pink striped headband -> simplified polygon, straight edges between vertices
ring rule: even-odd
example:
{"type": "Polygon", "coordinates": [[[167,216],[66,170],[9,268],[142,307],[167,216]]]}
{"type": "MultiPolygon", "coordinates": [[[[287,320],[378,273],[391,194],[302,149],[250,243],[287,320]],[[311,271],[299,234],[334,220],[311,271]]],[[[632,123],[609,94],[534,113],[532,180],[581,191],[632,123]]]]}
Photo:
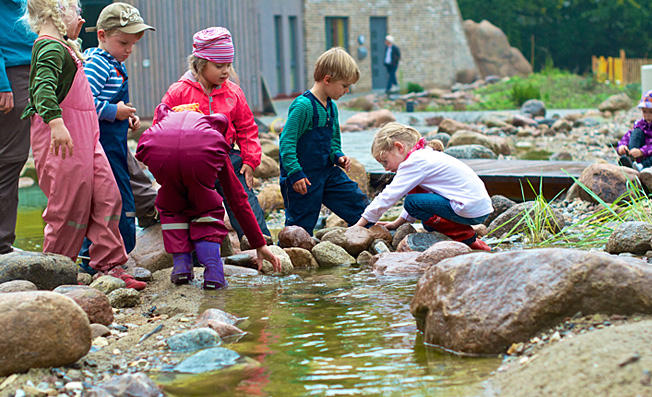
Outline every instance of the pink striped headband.
{"type": "Polygon", "coordinates": [[[234,59],[234,48],[231,35],[228,29],[221,27],[211,27],[195,33],[193,37],[193,55],[199,58],[205,59],[217,64],[232,63],[234,59]]]}

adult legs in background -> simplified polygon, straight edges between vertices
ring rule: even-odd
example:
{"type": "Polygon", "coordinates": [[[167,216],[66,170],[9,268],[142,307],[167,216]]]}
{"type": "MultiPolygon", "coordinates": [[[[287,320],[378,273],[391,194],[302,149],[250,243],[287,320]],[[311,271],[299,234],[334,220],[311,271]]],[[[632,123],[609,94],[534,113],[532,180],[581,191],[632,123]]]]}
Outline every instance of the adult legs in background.
{"type": "Polygon", "coordinates": [[[15,240],[15,233],[18,204],[18,185],[20,174],[29,154],[30,140],[30,121],[19,118],[27,104],[28,94],[29,66],[17,66],[6,69],[9,80],[12,84],[14,108],[6,114],[0,112],[0,254],[12,252],[12,246],[15,240]]]}

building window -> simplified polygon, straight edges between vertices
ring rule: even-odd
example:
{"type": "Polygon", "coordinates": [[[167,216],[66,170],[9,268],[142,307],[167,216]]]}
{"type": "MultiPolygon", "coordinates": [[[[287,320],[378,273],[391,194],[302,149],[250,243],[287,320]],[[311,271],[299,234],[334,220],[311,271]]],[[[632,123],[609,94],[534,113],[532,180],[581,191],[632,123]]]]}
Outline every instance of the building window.
{"type": "Polygon", "coordinates": [[[275,35],[276,55],[276,66],[277,88],[278,93],[285,92],[284,71],[284,62],[283,39],[283,31],[282,16],[277,14],[274,18],[275,35]]]}
{"type": "Polygon", "coordinates": [[[298,71],[298,37],[297,16],[289,16],[289,20],[290,60],[290,92],[296,92],[298,89],[298,80],[299,76],[298,71]]]}
{"type": "Polygon", "coordinates": [[[348,52],[348,18],[344,17],[325,17],[326,29],[326,49],[329,49],[333,47],[339,46],[345,48],[348,52]]]}

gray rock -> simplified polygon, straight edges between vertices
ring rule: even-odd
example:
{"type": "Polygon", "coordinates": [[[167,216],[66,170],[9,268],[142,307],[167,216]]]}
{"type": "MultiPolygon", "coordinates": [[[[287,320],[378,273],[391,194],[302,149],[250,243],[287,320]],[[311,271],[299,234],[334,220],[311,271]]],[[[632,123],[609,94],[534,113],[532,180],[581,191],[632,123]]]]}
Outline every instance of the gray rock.
{"type": "Polygon", "coordinates": [[[438,232],[436,233],[415,233],[407,235],[399,244],[396,250],[398,252],[422,252],[426,250],[436,243],[443,241],[450,241],[450,238],[438,232]]]}
{"type": "Polygon", "coordinates": [[[492,204],[494,211],[488,215],[487,219],[485,220],[484,225],[488,226],[493,220],[516,204],[513,200],[501,195],[495,195],[491,197],[492,204]]]}
{"type": "Polygon", "coordinates": [[[233,325],[222,321],[216,320],[212,320],[204,320],[196,325],[199,327],[206,327],[211,329],[217,333],[221,338],[227,338],[233,336],[241,336],[248,333],[233,325]]]}
{"type": "Polygon", "coordinates": [[[255,276],[260,275],[256,266],[256,269],[230,265],[224,265],[223,268],[225,277],[238,276],[255,276]]]}
{"type": "Polygon", "coordinates": [[[346,239],[345,235],[346,229],[338,228],[327,233],[322,236],[321,241],[324,242],[328,241],[340,247],[345,248],[346,244],[346,239]]]}
{"type": "Polygon", "coordinates": [[[130,273],[131,273],[134,278],[135,279],[139,281],[149,282],[154,280],[151,271],[142,267],[137,266],[132,269],[130,273]]]}
{"type": "Polygon", "coordinates": [[[430,265],[424,262],[418,262],[416,259],[422,252],[394,252],[392,253],[383,253],[372,257],[370,264],[374,273],[381,275],[386,275],[402,276],[422,274],[430,265]]]}
{"type": "Polygon", "coordinates": [[[11,253],[0,256],[0,283],[15,280],[24,280],[29,281],[36,285],[39,290],[51,290],[60,285],[72,284],[76,284],[77,280],[77,266],[71,259],[62,255],[47,253],[41,253],[25,251],[16,251],[11,253]]]}
{"type": "Polygon", "coordinates": [[[360,253],[356,259],[357,264],[361,266],[368,266],[373,256],[369,251],[364,251],[360,253]]]}
{"type": "Polygon", "coordinates": [[[256,268],[257,266],[255,258],[251,255],[244,253],[237,254],[224,258],[224,264],[226,264],[243,267],[250,268],[256,268]]]}
{"type": "Polygon", "coordinates": [[[228,349],[219,347],[215,347],[198,352],[174,367],[174,372],[189,373],[195,373],[195,374],[208,372],[235,365],[241,356],[235,351],[228,349]]]}
{"type": "Polygon", "coordinates": [[[74,363],[88,352],[91,346],[91,329],[86,313],[72,300],[60,294],[48,291],[34,291],[32,292],[18,292],[3,294],[0,300],[0,353],[0,376],[6,376],[13,373],[24,372],[34,367],[56,367],[74,363]]]}
{"type": "Polygon", "coordinates": [[[606,111],[614,112],[620,110],[627,110],[631,109],[634,105],[633,101],[626,93],[620,93],[622,94],[613,95],[608,98],[598,105],[598,109],[603,112],[606,111]]]}
{"type": "Polygon", "coordinates": [[[495,153],[491,150],[481,145],[461,145],[447,148],[444,153],[456,158],[461,159],[496,159],[497,157],[495,153]]]}
{"type": "Polygon", "coordinates": [[[86,286],[88,286],[92,283],[93,279],[93,277],[89,274],[84,272],[80,272],[77,276],[77,280],[78,284],[82,284],[86,286]]]}
{"type": "Polygon", "coordinates": [[[98,337],[103,336],[107,336],[111,335],[111,331],[110,330],[107,326],[101,324],[95,323],[90,324],[91,330],[91,339],[93,340],[98,337]]]}
{"type": "Polygon", "coordinates": [[[158,223],[143,230],[137,237],[137,243],[134,249],[129,255],[136,262],[138,266],[145,268],[153,272],[163,269],[169,268],[173,266],[173,262],[172,255],[165,252],[161,231],[161,224],[158,223]]]}
{"type": "Polygon", "coordinates": [[[168,338],[166,342],[171,351],[179,353],[180,352],[191,352],[221,345],[221,339],[217,332],[212,329],[207,327],[197,328],[180,334],[176,334],[168,338]]]}
{"type": "Polygon", "coordinates": [[[645,222],[623,222],[616,227],[610,236],[605,249],[608,252],[612,254],[618,254],[626,252],[640,255],[644,255],[648,251],[652,249],[652,224],[645,222]]]}
{"type": "Polygon", "coordinates": [[[296,247],[291,248],[284,248],[284,250],[288,255],[294,268],[318,268],[319,264],[311,253],[310,251],[296,247]]]}
{"type": "Polygon", "coordinates": [[[102,390],[92,391],[86,396],[91,397],[102,397],[106,395],[100,393],[106,392],[109,396],[120,397],[163,397],[164,393],[160,389],[148,376],[143,373],[135,373],[117,376],[104,383],[93,389],[100,389],[102,390]]]}
{"type": "Polygon", "coordinates": [[[395,231],[393,236],[392,245],[395,250],[401,241],[408,235],[417,232],[413,225],[409,223],[405,223],[398,227],[395,231]]]}
{"type": "Polygon", "coordinates": [[[216,308],[212,308],[210,309],[206,309],[196,320],[196,326],[201,327],[203,322],[211,320],[219,321],[224,322],[231,325],[235,325],[239,322],[243,320],[243,318],[239,318],[231,314],[216,308]]]}
{"type": "Polygon", "coordinates": [[[432,136],[432,139],[440,140],[443,143],[444,147],[447,147],[451,137],[451,135],[447,133],[443,132],[438,132],[432,136]]]}
{"type": "Polygon", "coordinates": [[[356,263],[356,260],[351,255],[347,253],[345,249],[327,241],[322,241],[313,248],[312,253],[321,267],[332,267],[342,265],[351,265],[356,263]]]}
{"type": "Polygon", "coordinates": [[[266,260],[263,260],[262,273],[266,274],[287,275],[292,273],[294,269],[290,257],[281,247],[277,246],[269,246],[269,248],[276,257],[280,259],[281,263],[281,271],[277,273],[274,269],[272,264],[266,260]]]}
{"type": "Polygon", "coordinates": [[[385,226],[376,224],[370,227],[368,230],[374,240],[381,240],[387,243],[388,246],[392,244],[393,238],[391,233],[385,226]]]}
{"type": "Polygon", "coordinates": [[[110,302],[112,307],[117,308],[128,308],[137,306],[140,302],[140,294],[136,290],[129,288],[121,288],[111,292],[107,296],[110,302]]]}
{"type": "Polygon", "coordinates": [[[352,226],[344,232],[345,243],[344,247],[347,252],[354,257],[355,257],[360,253],[368,248],[369,244],[373,241],[373,237],[369,230],[363,227],[359,226],[352,226]]]}
{"type": "Polygon", "coordinates": [[[381,254],[387,252],[391,252],[390,248],[387,245],[385,241],[381,240],[375,240],[371,245],[371,253],[375,255],[376,254],[381,254]]]}
{"type": "Polygon", "coordinates": [[[638,177],[640,182],[646,187],[650,190],[652,191],[652,169],[650,168],[645,168],[639,173],[638,177]]]}
{"type": "Polygon", "coordinates": [[[521,107],[521,113],[522,113],[530,117],[538,117],[536,116],[545,117],[546,115],[546,108],[545,103],[541,101],[536,99],[530,99],[523,103],[521,107]]]}
{"type": "Polygon", "coordinates": [[[320,240],[322,239],[324,235],[334,230],[340,229],[341,230],[346,230],[346,227],[335,226],[333,227],[324,228],[316,231],[315,230],[314,237],[320,240]]]}
{"type": "Polygon", "coordinates": [[[127,287],[125,281],[115,277],[107,275],[99,277],[89,286],[98,290],[107,295],[113,291],[119,289],[123,289],[127,287]]]}
{"type": "Polygon", "coordinates": [[[473,253],[444,260],[429,268],[419,280],[411,306],[411,312],[416,320],[418,329],[423,332],[424,342],[458,352],[474,354],[502,354],[513,343],[524,342],[581,311],[584,315],[596,313],[630,315],[634,313],[652,313],[652,268],[640,259],[615,257],[607,254],[567,249],[533,249],[495,253],[473,253]]]}
{"type": "Polygon", "coordinates": [[[572,161],[572,156],[570,153],[562,151],[563,152],[558,152],[554,153],[550,156],[549,160],[554,161],[572,161]]]}
{"type": "Polygon", "coordinates": [[[37,286],[33,283],[29,281],[23,280],[15,280],[13,281],[9,281],[0,283],[0,293],[21,292],[34,291],[38,290],[37,286]]]}

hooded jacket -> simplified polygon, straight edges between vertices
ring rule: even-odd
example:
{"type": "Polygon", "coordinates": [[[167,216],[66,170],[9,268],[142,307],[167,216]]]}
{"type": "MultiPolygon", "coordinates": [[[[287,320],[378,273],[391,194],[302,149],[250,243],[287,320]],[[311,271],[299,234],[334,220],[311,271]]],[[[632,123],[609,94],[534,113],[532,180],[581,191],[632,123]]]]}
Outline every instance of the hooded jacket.
{"type": "MultiPolygon", "coordinates": [[[[248,105],[243,91],[238,85],[228,80],[219,87],[215,87],[210,95],[206,94],[202,86],[194,77],[189,70],[175,83],[171,85],[161,101],[171,107],[198,102],[200,111],[207,115],[217,113],[222,113],[229,119],[229,125],[225,137],[228,144],[232,146],[237,143],[244,164],[248,164],[254,169],[260,165],[262,151],[258,135],[258,129],[251,111],[248,105]]],[[[157,121],[155,116],[153,124],[157,121]]]]}

